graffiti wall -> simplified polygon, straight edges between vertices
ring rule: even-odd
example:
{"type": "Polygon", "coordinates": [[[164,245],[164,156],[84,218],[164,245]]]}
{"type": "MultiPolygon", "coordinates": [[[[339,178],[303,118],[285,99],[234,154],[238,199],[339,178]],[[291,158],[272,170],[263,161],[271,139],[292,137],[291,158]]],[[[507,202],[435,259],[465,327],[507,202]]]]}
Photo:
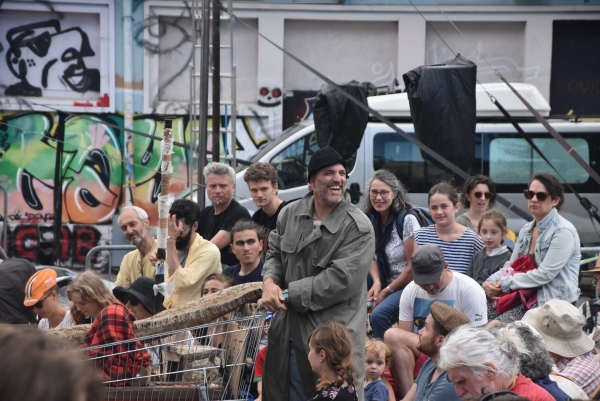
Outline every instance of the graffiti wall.
{"type": "MultiPolygon", "coordinates": [[[[160,143],[165,117],[154,115],[135,116],[133,127],[135,131],[160,138],[133,135],[133,159],[130,167],[123,158],[124,151],[123,117],[119,115],[83,114],[79,115],[37,112],[0,113],[0,184],[8,193],[8,211],[6,219],[11,229],[8,239],[11,255],[32,258],[32,238],[37,236],[34,227],[54,224],[54,198],[56,189],[61,191],[62,207],[62,224],[73,224],[76,229],[63,233],[67,243],[79,237],[82,225],[99,234],[90,235],[87,242],[99,245],[102,240],[111,240],[113,234],[105,232],[129,190],[134,204],[148,211],[152,225],[157,223],[157,200],[161,186],[160,163],[160,143]],[[132,169],[134,182],[132,187],[125,185],[125,171],[128,167],[132,169]],[[55,178],[55,166],[61,166],[58,183],[55,178]],[[25,235],[18,236],[22,227],[26,227],[25,235]]],[[[238,131],[242,134],[237,147],[240,156],[254,152],[266,139],[261,128],[261,119],[241,116],[238,120],[238,131]]],[[[170,185],[171,193],[176,195],[188,186],[189,150],[175,145],[172,157],[174,170],[170,185]]],[[[176,117],[173,122],[175,142],[189,143],[190,126],[188,117],[176,117]]],[[[79,245],[64,246],[60,260],[71,260],[79,245]]],[[[79,259],[73,259],[74,263],[79,263],[79,259]]]]}

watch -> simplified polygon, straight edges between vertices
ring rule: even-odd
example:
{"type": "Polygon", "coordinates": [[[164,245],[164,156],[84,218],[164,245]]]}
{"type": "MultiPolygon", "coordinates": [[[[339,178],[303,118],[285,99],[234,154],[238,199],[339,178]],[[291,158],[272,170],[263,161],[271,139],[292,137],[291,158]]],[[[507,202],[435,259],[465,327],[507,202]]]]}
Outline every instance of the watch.
{"type": "Polygon", "coordinates": [[[389,291],[389,292],[391,295],[394,291],[394,289],[393,291],[389,285],[385,288],[389,291]]]}

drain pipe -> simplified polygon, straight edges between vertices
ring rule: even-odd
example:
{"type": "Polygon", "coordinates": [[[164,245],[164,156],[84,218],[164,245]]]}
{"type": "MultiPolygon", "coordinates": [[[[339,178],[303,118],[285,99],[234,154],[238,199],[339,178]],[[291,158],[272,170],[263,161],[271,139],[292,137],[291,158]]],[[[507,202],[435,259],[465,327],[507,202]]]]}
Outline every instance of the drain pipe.
{"type": "MultiPolygon", "coordinates": [[[[123,18],[122,22],[123,34],[123,103],[124,125],[125,129],[133,129],[133,59],[132,4],[132,0],[123,0],[123,18]]],[[[125,205],[133,205],[133,199],[132,188],[134,187],[133,166],[133,136],[130,131],[126,131],[125,136],[125,147],[124,151],[125,155],[126,186],[127,190],[124,199],[125,205]]]]}

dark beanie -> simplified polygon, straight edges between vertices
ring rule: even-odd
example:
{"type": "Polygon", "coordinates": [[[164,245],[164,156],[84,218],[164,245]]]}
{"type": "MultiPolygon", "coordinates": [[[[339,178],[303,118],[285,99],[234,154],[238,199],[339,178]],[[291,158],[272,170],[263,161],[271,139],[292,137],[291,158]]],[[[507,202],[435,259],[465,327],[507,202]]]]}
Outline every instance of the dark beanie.
{"type": "Polygon", "coordinates": [[[330,146],[318,149],[312,156],[308,164],[308,174],[307,181],[310,181],[311,177],[315,175],[319,170],[325,167],[340,163],[346,168],[346,162],[338,152],[330,146]]]}

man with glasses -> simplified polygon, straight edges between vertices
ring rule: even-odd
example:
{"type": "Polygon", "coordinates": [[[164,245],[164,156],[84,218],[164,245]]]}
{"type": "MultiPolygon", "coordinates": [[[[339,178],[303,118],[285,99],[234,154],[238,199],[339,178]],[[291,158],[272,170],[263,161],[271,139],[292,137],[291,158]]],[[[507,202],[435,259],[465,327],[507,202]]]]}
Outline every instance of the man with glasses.
{"type": "Polygon", "coordinates": [[[220,253],[218,248],[209,241],[203,238],[196,232],[199,224],[200,209],[195,202],[185,199],[179,199],[174,202],[169,210],[168,233],[166,256],[166,262],[169,268],[165,270],[165,281],[174,283],[174,290],[170,297],[165,299],[165,307],[169,307],[183,304],[201,297],[201,290],[202,284],[208,275],[215,273],[221,273],[220,253]]]}
{"type": "Polygon", "coordinates": [[[143,276],[154,279],[155,273],[155,256],[157,248],[157,242],[149,232],[149,219],[148,215],[142,208],[135,206],[124,206],[121,211],[118,221],[120,227],[125,238],[131,245],[135,245],[137,249],[126,254],[121,263],[120,269],[115,282],[115,286],[121,286],[127,288],[138,278],[143,276]]]}
{"type": "Polygon", "coordinates": [[[435,245],[425,245],[418,248],[412,256],[413,281],[406,286],[401,297],[398,328],[387,329],[383,341],[391,347],[393,364],[390,370],[397,386],[399,398],[403,398],[409,391],[416,376],[428,357],[418,349],[419,339],[417,331],[424,327],[426,320],[430,313],[431,305],[436,301],[440,301],[459,310],[466,315],[475,326],[482,326],[487,324],[487,305],[485,293],[479,284],[474,280],[466,275],[450,271],[441,249],[435,245]]]}

